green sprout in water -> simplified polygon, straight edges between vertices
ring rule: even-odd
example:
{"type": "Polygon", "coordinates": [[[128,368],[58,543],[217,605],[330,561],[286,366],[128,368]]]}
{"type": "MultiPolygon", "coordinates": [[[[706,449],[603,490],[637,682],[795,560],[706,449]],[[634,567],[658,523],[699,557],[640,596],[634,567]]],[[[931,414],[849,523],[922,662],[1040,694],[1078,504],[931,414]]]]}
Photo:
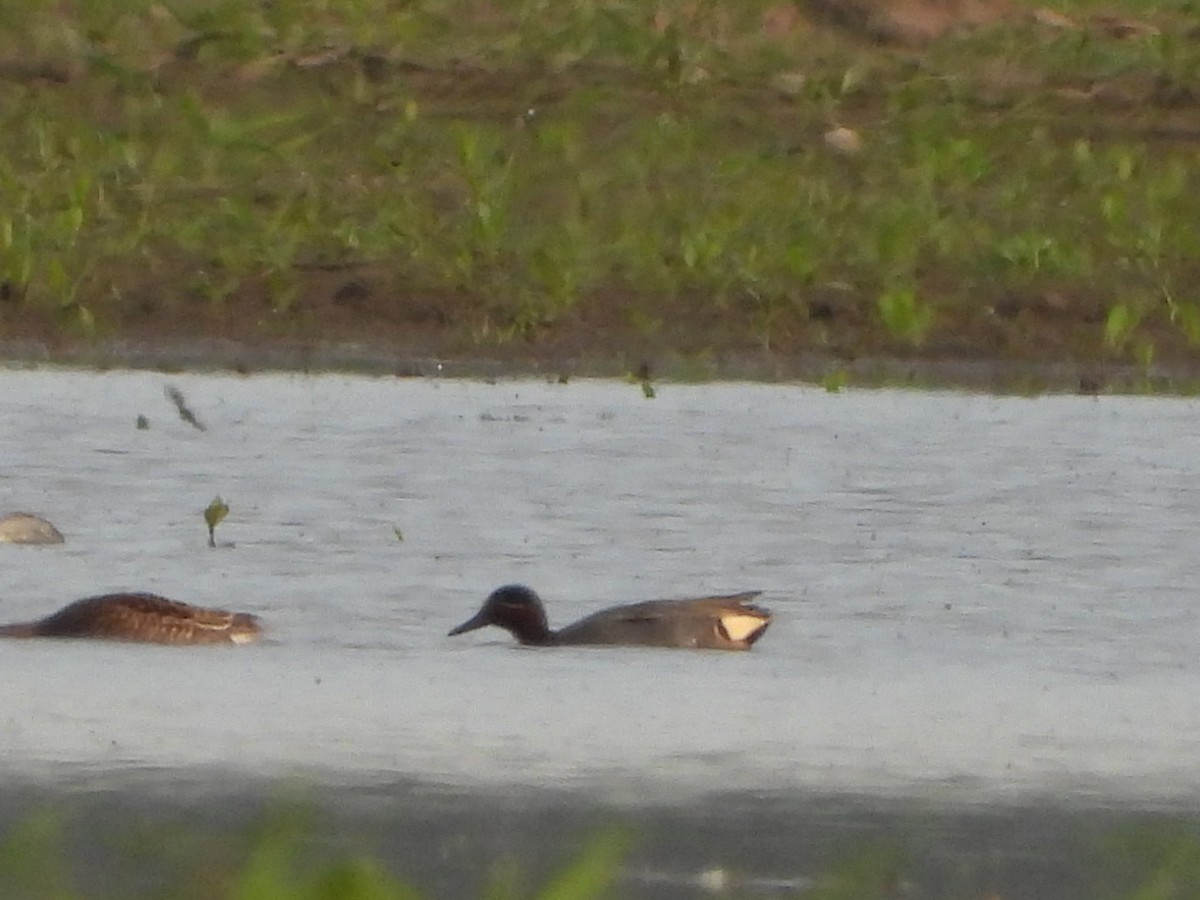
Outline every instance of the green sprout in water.
{"type": "Polygon", "coordinates": [[[204,517],[208,528],[209,536],[209,548],[215,548],[215,527],[225,519],[229,512],[229,507],[218,494],[210,503],[204,511],[204,517]]]}
{"type": "Polygon", "coordinates": [[[627,377],[629,381],[637,383],[641,388],[643,395],[646,399],[654,399],[656,396],[656,391],[652,383],[650,369],[649,365],[643,363],[636,371],[628,374],[627,377]]]}

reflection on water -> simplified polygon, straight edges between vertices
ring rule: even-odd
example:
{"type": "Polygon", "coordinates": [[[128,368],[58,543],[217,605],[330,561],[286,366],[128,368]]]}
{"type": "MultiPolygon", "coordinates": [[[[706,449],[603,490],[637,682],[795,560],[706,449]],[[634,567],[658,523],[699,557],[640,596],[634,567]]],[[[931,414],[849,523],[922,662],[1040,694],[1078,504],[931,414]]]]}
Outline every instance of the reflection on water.
{"type": "Polygon", "coordinates": [[[956,805],[1029,802],[1154,804],[1191,803],[1200,795],[1200,626],[1192,593],[1200,568],[1193,546],[1200,490],[1196,402],[1172,399],[1050,397],[1037,399],[868,391],[832,395],[791,385],[665,385],[651,401],[635,386],[611,382],[503,383],[280,376],[231,377],[0,371],[0,511],[32,508],[57,524],[68,540],[62,547],[0,547],[5,569],[0,620],[29,619],[86,594],[131,587],[256,613],[268,622],[271,640],[260,648],[190,649],[47,643],[5,644],[0,663],[0,777],[91,783],[149,769],[185,772],[210,767],[271,779],[296,772],[320,783],[376,784],[401,777],[466,792],[543,788],[640,806],[690,804],[724,791],[753,796],[828,793],[956,805]],[[777,621],[751,654],[623,650],[520,650],[497,631],[445,638],[500,582],[535,585],[558,625],[612,602],[760,588],[777,621]],[[219,493],[232,508],[210,551],[201,510],[219,493]],[[207,431],[183,423],[162,390],[175,383],[207,431]]]}

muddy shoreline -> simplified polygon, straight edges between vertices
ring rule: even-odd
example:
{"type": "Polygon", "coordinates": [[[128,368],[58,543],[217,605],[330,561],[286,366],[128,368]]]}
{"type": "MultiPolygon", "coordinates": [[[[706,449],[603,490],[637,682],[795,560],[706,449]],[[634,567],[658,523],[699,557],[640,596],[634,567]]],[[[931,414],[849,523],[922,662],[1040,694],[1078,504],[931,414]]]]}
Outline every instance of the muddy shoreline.
{"type": "Polygon", "coordinates": [[[1116,362],[1061,360],[1016,361],[992,358],[909,358],[881,355],[850,359],[814,352],[790,355],[732,351],[691,356],[671,352],[633,355],[617,351],[554,352],[511,346],[474,354],[441,353],[429,346],[393,346],[364,342],[273,341],[256,342],[216,339],[152,343],[118,340],[69,344],[38,341],[0,341],[0,365],[21,368],[52,366],[77,368],[250,373],[286,371],[404,377],[509,378],[527,377],[566,380],[576,377],[603,377],[672,382],[740,381],[824,383],[827,387],[904,387],[918,389],[951,389],[1006,393],[1143,393],[1190,394],[1200,388],[1200,364],[1180,361],[1145,368],[1116,362]]]}

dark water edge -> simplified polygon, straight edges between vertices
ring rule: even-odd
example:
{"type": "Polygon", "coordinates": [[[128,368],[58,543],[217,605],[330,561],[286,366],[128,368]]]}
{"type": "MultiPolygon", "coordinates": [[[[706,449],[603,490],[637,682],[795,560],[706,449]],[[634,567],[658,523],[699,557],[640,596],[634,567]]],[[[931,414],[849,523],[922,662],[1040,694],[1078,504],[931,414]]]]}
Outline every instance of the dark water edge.
{"type": "Polygon", "coordinates": [[[798,896],[825,877],[883,866],[894,869],[894,885],[885,896],[932,898],[1127,898],[1158,864],[1152,856],[1131,859],[1113,849],[1135,834],[1151,849],[1200,833],[1200,812],[1191,807],[1145,806],[1096,798],[1044,797],[1015,803],[945,804],[912,797],[770,792],[709,795],[679,803],[617,804],[597,795],[529,788],[467,789],[394,778],[370,784],[320,784],[211,772],[146,771],[116,775],[79,776],[60,784],[5,778],[0,791],[0,835],[42,811],[55,814],[69,867],[82,897],[143,897],[156,885],[179,883],[178,859],[235,857],[253,843],[254,828],[280,815],[303,821],[305,859],[367,854],[430,898],[482,897],[499,870],[515,864],[528,889],[543,885],[607,829],[621,829],[632,841],[616,895],[625,898],[751,897],[798,896]]]}
{"type": "Polygon", "coordinates": [[[376,376],[490,378],[519,377],[622,377],[634,372],[665,380],[805,381],[819,384],[829,378],[859,387],[896,386],[961,389],[1002,393],[1153,393],[1194,395],[1200,392],[1200,359],[1146,367],[1105,360],[1019,360],[925,356],[899,357],[873,356],[850,360],[818,352],[787,356],[760,352],[716,351],[697,355],[587,352],[567,354],[514,344],[455,356],[437,356],[422,348],[390,347],[367,343],[327,343],[282,339],[261,343],[206,339],[187,342],[146,343],[115,340],[51,345],[36,341],[0,341],[0,364],[24,367],[47,365],[101,369],[129,369],[171,372],[286,372],[358,374],[376,376]]]}

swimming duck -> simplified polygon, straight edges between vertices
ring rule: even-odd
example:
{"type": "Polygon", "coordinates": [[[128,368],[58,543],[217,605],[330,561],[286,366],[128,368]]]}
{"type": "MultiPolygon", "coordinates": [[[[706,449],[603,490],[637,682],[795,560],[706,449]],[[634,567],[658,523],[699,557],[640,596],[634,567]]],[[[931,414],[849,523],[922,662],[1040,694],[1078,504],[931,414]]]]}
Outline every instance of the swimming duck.
{"type": "Polygon", "coordinates": [[[35,637],[71,638],[94,638],[147,643],[174,644],[250,643],[258,639],[262,629],[258,618],[249,614],[197,607],[148,593],[116,593],[80,599],[51,615],[33,622],[0,625],[0,637],[30,638],[35,637]]]}
{"type": "Polygon", "coordinates": [[[18,512],[0,517],[0,543],[41,544],[58,544],[64,542],[64,537],[53,524],[41,517],[30,513],[18,512]]]}
{"type": "Polygon", "coordinates": [[[771,612],[748,602],[762,593],[757,591],[690,599],[646,601],[602,610],[558,631],[549,628],[542,601],[535,591],[523,585],[506,585],[493,591],[475,616],[448,633],[452,636],[493,625],[509,630],[521,644],[540,646],[569,645],[629,645],[732,650],[748,650],[765,631],[772,620],[771,612]]]}

